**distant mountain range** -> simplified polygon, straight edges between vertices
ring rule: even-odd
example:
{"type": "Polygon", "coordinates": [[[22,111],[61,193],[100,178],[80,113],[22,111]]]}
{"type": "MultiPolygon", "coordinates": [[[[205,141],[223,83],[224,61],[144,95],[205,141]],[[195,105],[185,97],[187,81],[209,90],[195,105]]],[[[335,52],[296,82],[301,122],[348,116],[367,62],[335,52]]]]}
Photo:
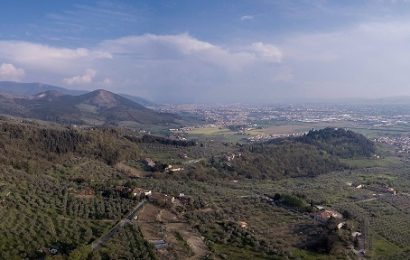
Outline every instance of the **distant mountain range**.
{"type": "Polygon", "coordinates": [[[87,93],[82,91],[71,90],[44,84],[32,83],[0,82],[0,113],[14,116],[37,119],[62,123],[73,124],[102,125],[132,125],[136,126],[147,125],[173,125],[178,124],[179,117],[176,115],[157,112],[120,95],[101,89],[87,93]]]}
{"type": "MultiPolygon", "coordinates": [[[[74,90],[46,84],[40,83],[24,83],[9,81],[0,81],[0,94],[13,96],[18,97],[28,97],[33,96],[39,93],[49,91],[57,91],[63,94],[76,96],[85,94],[89,92],[84,90],[74,90]]],[[[150,107],[155,105],[154,103],[148,100],[143,98],[125,94],[117,94],[131,100],[141,105],[150,107]]]]}

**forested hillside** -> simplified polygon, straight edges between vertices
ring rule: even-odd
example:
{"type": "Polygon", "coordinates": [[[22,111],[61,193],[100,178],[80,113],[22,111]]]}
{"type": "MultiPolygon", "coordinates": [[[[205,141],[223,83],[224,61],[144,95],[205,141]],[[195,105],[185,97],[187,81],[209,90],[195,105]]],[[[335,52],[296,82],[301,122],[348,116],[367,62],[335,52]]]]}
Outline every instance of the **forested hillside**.
{"type": "MultiPolygon", "coordinates": [[[[189,201],[171,211],[181,219],[197,214],[191,211],[200,210],[213,200],[214,195],[199,190],[205,187],[212,187],[221,181],[235,178],[252,179],[275,179],[304,176],[314,176],[345,167],[338,159],[339,140],[348,140],[348,146],[342,156],[369,156],[372,150],[361,145],[371,145],[361,137],[348,132],[327,129],[296,139],[286,139],[274,143],[236,144],[175,140],[158,136],[140,135],[126,129],[98,128],[79,129],[14,120],[0,120],[0,218],[4,220],[0,225],[0,258],[4,259],[23,258],[37,259],[46,256],[58,256],[79,259],[83,256],[111,259],[115,251],[128,258],[149,258],[154,256],[153,249],[136,226],[127,227],[102,248],[91,252],[90,244],[104,234],[131,210],[140,200],[130,195],[132,189],[141,187],[176,196],[181,192],[191,195],[189,201]],[[133,237],[132,243],[125,242],[129,236],[133,237]],[[58,253],[49,253],[55,248],[58,253]]],[[[265,244],[260,246],[244,238],[240,239],[227,233],[241,228],[225,220],[232,216],[222,213],[224,220],[220,226],[208,226],[222,232],[220,236],[235,240],[234,246],[247,245],[249,252],[261,250],[267,255],[272,255],[272,248],[265,244]]],[[[198,228],[184,226],[188,231],[185,235],[209,231],[198,228]]],[[[241,231],[238,236],[250,236],[249,232],[241,231]]],[[[169,253],[179,255],[171,247],[169,253]]],[[[199,223],[196,216],[190,223],[199,223]]],[[[225,240],[217,239],[213,242],[221,243],[225,240]]],[[[167,208],[165,203],[158,206],[167,208]]]]}
{"type": "Polygon", "coordinates": [[[5,95],[0,92],[0,114],[37,119],[71,125],[71,124],[96,126],[107,125],[111,126],[116,125],[126,124],[134,126],[152,126],[179,125],[180,117],[174,114],[156,112],[130,100],[121,96],[105,90],[96,90],[92,92],[80,95],[70,95],[64,94],[55,90],[49,90],[29,97],[23,96],[19,97],[5,95]]]}
{"type": "Polygon", "coordinates": [[[362,135],[342,129],[326,128],[321,130],[313,130],[301,137],[280,139],[267,142],[251,144],[241,145],[236,154],[236,158],[231,160],[224,157],[211,159],[211,164],[218,169],[224,171],[237,175],[249,178],[271,178],[276,179],[286,177],[290,177],[315,176],[332,171],[343,169],[349,167],[338,160],[341,158],[356,158],[369,157],[376,151],[373,143],[362,135]]]}
{"type": "Polygon", "coordinates": [[[372,142],[362,135],[349,130],[337,128],[326,128],[319,130],[312,130],[307,134],[303,136],[296,138],[297,141],[302,143],[311,144],[319,149],[323,150],[332,155],[338,156],[343,158],[362,157],[369,157],[375,153],[375,147],[372,142]]]}

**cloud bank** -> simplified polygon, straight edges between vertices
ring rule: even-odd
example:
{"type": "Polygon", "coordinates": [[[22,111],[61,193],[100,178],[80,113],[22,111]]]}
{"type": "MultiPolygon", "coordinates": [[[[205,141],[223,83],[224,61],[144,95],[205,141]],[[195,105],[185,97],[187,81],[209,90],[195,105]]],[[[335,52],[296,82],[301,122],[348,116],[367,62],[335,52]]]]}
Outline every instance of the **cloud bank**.
{"type": "Polygon", "coordinates": [[[281,77],[283,53],[278,47],[271,43],[256,42],[248,44],[235,46],[222,46],[198,39],[188,34],[163,35],[147,34],[135,36],[129,36],[116,39],[103,41],[90,48],[62,48],[21,41],[0,41],[0,61],[16,64],[26,70],[27,80],[39,81],[39,79],[48,78],[47,83],[60,84],[74,88],[112,88],[109,90],[144,96],[158,100],[171,102],[178,101],[207,101],[221,99],[242,88],[244,92],[245,84],[255,84],[255,79],[271,83],[283,80],[287,77],[281,77]]]}
{"type": "Polygon", "coordinates": [[[92,83],[96,75],[96,71],[92,69],[87,69],[83,75],[74,76],[70,78],[66,78],[62,81],[66,84],[69,85],[84,85],[92,83]]]}
{"type": "Polygon", "coordinates": [[[0,80],[20,81],[24,76],[25,75],[25,71],[24,70],[20,68],[16,68],[13,64],[7,63],[2,63],[0,66],[0,80]]]}

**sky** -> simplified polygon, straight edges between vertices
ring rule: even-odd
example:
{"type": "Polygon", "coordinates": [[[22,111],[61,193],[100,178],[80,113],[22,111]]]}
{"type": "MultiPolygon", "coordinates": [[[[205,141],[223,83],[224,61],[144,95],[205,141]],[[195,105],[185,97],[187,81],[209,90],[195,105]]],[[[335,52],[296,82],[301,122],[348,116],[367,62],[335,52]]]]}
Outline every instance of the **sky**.
{"type": "Polygon", "coordinates": [[[104,89],[119,93],[125,93],[164,103],[265,103],[297,99],[377,98],[391,96],[410,96],[410,0],[205,0],[121,0],[57,1],[51,0],[31,1],[1,0],[0,5],[0,80],[47,83],[73,89],[104,89]]]}

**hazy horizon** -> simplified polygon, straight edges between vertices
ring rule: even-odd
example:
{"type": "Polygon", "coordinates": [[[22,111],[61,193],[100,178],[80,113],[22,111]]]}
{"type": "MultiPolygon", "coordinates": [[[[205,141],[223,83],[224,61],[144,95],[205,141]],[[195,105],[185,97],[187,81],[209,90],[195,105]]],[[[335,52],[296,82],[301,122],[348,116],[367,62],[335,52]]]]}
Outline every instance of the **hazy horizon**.
{"type": "Polygon", "coordinates": [[[118,93],[124,93],[166,103],[266,103],[284,100],[317,99],[372,98],[410,96],[408,72],[410,65],[408,39],[410,35],[410,2],[405,0],[343,1],[314,0],[310,1],[243,1],[236,1],[116,1],[46,1],[21,5],[12,1],[5,1],[0,12],[0,80],[27,82],[39,82],[68,88],[89,90],[102,88],[118,93]]]}
{"type": "MultiPolygon", "coordinates": [[[[151,104],[155,106],[160,105],[185,105],[226,106],[224,105],[231,106],[237,105],[250,106],[280,105],[288,105],[331,104],[339,105],[360,104],[378,104],[377,102],[383,101],[379,104],[392,104],[396,103],[400,105],[410,100],[410,95],[394,96],[370,97],[351,97],[339,98],[335,97],[331,98],[319,97],[320,98],[310,97],[287,97],[280,99],[258,102],[253,100],[242,101],[227,101],[223,102],[209,101],[198,102],[179,100],[175,101],[175,100],[160,102],[143,96],[130,94],[125,92],[118,92],[115,90],[108,90],[114,93],[127,97],[132,97],[141,98],[149,102],[154,102],[151,104]]],[[[67,93],[64,95],[79,95],[102,89],[106,91],[107,89],[98,87],[89,89],[81,88],[74,89],[74,88],[57,85],[49,84],[45,82],[29,82],[7,81],[0,81],[0,83],[20,83],[26,85],[36,84],[43,85],[47,85],[53,87],[61,88],[69,91],[73,91],[73,93],[67,93]]]]}

